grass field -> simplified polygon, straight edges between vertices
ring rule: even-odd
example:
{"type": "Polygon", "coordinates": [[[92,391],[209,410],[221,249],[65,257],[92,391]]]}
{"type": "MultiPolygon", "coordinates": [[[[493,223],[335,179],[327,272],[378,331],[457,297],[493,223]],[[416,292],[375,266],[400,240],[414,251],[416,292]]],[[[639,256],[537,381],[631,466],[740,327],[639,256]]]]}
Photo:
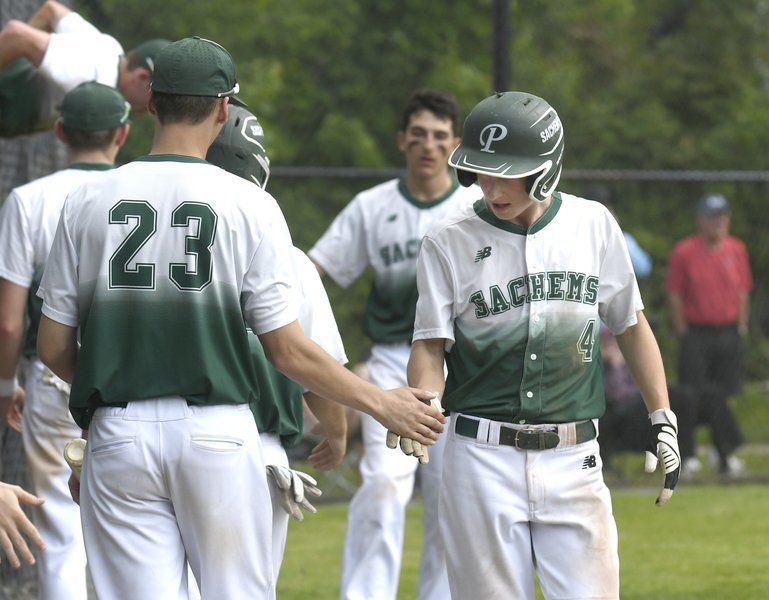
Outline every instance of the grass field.
{"type": "MultiPolygon", "coordinates": [[[[619,530],[622,600],[762,600],[769,597],[769,487],[752,484],[719,486],[701,485],[681,486],[669,503],[663,508],[654,507],[655,489],[622,489],[613,492],[614,511],[619,530]]],[[[316,515],[310,515],[303,523],[291,522],[286,554],[278,587],[278,596],[281,600],[332,599],[338,597],[341,546],[346,525],[346,504],[323,504],[316,515]]],[[[406,539],[399,598],[412,600],[415,594],[421,532],[421,505],[416,502],[409,507],[406,539]]]]}

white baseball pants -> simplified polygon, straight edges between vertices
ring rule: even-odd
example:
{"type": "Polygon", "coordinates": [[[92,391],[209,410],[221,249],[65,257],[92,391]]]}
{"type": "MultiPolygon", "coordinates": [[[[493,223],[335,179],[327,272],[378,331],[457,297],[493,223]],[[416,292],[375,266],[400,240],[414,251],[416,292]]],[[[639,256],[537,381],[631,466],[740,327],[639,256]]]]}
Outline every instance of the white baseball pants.
{"type": "Polygon", "coordinates": [[[87,600],[86,576],[86,560],[79,508],[72,499],[67,485],[71,472],[63,457],[63,448],[68,441],[81,436],[81,430],[75,423],[69,413],[67,395],[50,383],[43,381],[44,365],[37,359],[28,359],[23,366],[26,394],[22,422],[22,433],[25,453],[34,493],[45,499],[45,504],[30,510],[32,520],[47,544],[45,551],[38,553],[36,566],[38,578],[40,600],[87,600]]]}
{"type": "Polygon", "coordinates": [[[91,424],[81,483],[81,507],[86,549],[95,589],[100,600],[130,600],[148,598],[188,600],[187,559],[205,600],[271,599],[275,597],[271,551],[272,512],[258,432],[248,405],[189,406],[180,397],[130,402],[126,408],[113,407],[97,409],[91,424]]]}
{"type": "Polygon", "coordinates": [[[451,597],[455,600],[485,599],[534,599],[534,574],[535,566],[544,596],[549,599],[619,599],[619,567],[616,526],[612,515],[610,495],[602,476],[602,464],[597,440],[554,449],[525,451],[487,441],[497,439],[500,423],[482,418],[477,440],[462,436],[450,429],[446,441],[441,497],[442,530],[446,548],[451,597]]]}
{"type": "MultiPolygon", "coordinates": [[[[415,458],[404,455],[400,450],[386,448],[386,429],[370,416],[363,414],[361,420],[363,443],[363,454],[359,467],[363,482],[351,500],[348,511],[348,526],[343,549],[340,597],[344,600],[392,600],[396,598],[401,565],[405,518],[405,508],[412,495],[418,462],[415,458]]],[[[442,447],[445,436],[441,436],[439,444],[429,447],[430,462],[419,469],[425,473],[422,483],[424,503],[424,540],[420,565],[418,600],[447,600],[449,596],[444,553],[439,526],[437,497],[440,489],[440,474],[442,470],[442,447]]],[[[406,344],[392,345],[374,345],[368,367],[372,383],[386,390],[406,385],[406,367],[411,347],[406,344]]]]}

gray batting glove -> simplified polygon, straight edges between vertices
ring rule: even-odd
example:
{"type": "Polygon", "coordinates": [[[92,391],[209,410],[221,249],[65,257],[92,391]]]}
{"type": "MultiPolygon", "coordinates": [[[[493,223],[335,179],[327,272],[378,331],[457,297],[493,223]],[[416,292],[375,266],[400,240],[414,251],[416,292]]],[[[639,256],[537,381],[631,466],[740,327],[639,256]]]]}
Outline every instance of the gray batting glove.
{"type": "Polygon", "coordinates": [[[278,465],[268,465],[266,469],[268,476],[272,477],[279,492],[279,501],[283,509],[292,517],[301,522],[304,517],[302,510],[313,513],[318,512],[308,499],[307,495],[315,497],[321,496],[322,492],[317,486],[317,481],[308,474],[278,465]]]}
{"type": "Polygon", "coordinates": [[[77,438],[72,440],[65,445],[63,453],[66,461],[75,476],[79,479],[80,477],[87,441],[82,438],[77,438]]]}
{"type": "Polygon", "coordinates": [[[656,505],[660,506],[669,500],[673,493],[679,478],[681,470],[681,462],[677,436],[677,418],[671,409],[658,409],[649,414],[652,429],[650,441],[646,449],[645,472],[653,473],[661,461],[665,475],[662,489],[656,501],[656,505]]]}
{"type": "MultiPolygon", "coordinates": [[[[409,438],[399,436],[394,432],[388,430],[386,441],[387,448],[394,449],[400,446],[401,450],[407,455],[416,457],[421,465],[429,463],[429,458],[428,447],[421,444],[421,443],[409,438]]],[[[430,401],[431,406],[435,407],[441,412],[443,412],[439,396],[436,392],[435,395],[430,401]]]]}

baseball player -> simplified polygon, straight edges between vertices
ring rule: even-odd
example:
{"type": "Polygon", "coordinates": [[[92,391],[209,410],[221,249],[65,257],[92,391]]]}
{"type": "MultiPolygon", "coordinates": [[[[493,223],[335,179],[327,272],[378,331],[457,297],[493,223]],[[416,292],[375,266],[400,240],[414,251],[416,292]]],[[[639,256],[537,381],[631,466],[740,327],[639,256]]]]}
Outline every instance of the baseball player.
{"type": "Polygon", "coordinates": [[[603,481],[596,426],[604,406],[598,333],[601,320],[613,331],[650,411],[652,436],[646,466],[653,471],[660,456],[667,476],[657,503],[662,505],[673,492],[680,470],[675,415],[670,411],[663,367],[657,344],[642,311],[643,307],[622,232],[605,206],[556,191],[562,165],[565,133],[556,111],[543,99],[525,92],[504,92],[485,99],[472,110],[465,122],[461,143],[448,160],[463,186],[478,182],[484,198],[433,227],[423,240],[417,268],[419,294],[412,351],[408,366],[409,382],[441,392],[444,407],[452,413],[446,442],[440,508],[452,598],[534,598],[534,566],[546,598],[619,598],[617,534],[608,491],[603,481]],[[444,390],[443,356],[449,368],[444,390]]]}
{"type": "Polygon", "coordinates": [[[69,168],[13,189],[0,211],[0,312],[5,326],[0,329],[0,402],[10,414],[9,424],[22,433],[29,471],[35,493],[46,500],[45,505],[32,509],[32,519],[48,542],[48,550],[41,555],[37,567],[41,599],[86,599],[85,555],[78,507],[72,503],[67,485],[69,471],[62,457],[62,448],[67,441],[81,433],[67,410],[68,385],[50,372],[37,357],[35,348],[41,303],[35,295],[53,239],[65,199],[72,189],[112,168],[115,158],[129,131],[129,105],[116,89],[94,82],[78,85],[64,97],[54,131],[68,149],[69,168]],[[18,388],[15,377],[18,368],[26,389],[18,388]],[[22,400],[25,404],[20,426],[18,422],[22,400]]]}
{"type": "Polygon", "coordinates": [[[422,402],[431,396],[425,391],[404,389],[385,392],[355,377],[304,335],[297,322],[298,310],[290,234],[276,202],[260,188],[203,161],[208,149],[228,118],[229,98],[239,90],[230,53],[214,42],[196,37],[171,43],[156,54],[150,106],[156,126],[151,153],[71,192],[66,202],[38,294],[45,300],[37,345],[42,361],[72,386],[69,409],[89,440],[79,487],[86,552],[97,595],[117,599],[188,597],[186,557],[204,596],[230,599],[275,597],[271,552],[271,506],[258,432],[248,404],[258,400],[258,385],[243,319],[258,336],[268,358],[280,371],[315,392],[369,412],[402,435],[432,444],[442,429],[443,416],[422,402]]]}
{"type": "Polygon", "coordinates": [[[146,110],[155,53],[167,44],[168,40],[156,39],[146,41],[124,56],[122,47],[113,37],[102,33],[80,15],[54,0],[47,0],[27,23],[16,20],[10,20],[0,32],[0,137],[10,137],[48,129],[55,119],[57,109],[66,92],[83,82],[96,81],[117,88],[129,102],[135,112],[146,110]]]}
{"type": "MultiPolygon", "coordinates": [[[[303,427],[302,393],[304,392],[309,407],[319,421],[326,438],[311,451],[309,460],[312,465],[323,470],[334,469],[341,461],[346,451],[346,421],[343,405],[323,399],[308,391],[275,370],[269,363],[256,335],[249,333],[249,339],[260,391],[259,401],[251,405],[261,440],[264,460],[268,470],[273,514],[272,530],[274,575],[277,580],[285,548],[289,514],[301,521],[303,507],[314,511],[314,507],[296,499],[316,491],[314,480],[307,475],[290,469],[286,450],[301,442],[303,427]]],[[[270,162],[265,149],[263,130],[255,115],[242,107],[230,107],[227,123],[208,151],[207,161],[266,189],[270,162]]],[[[348,362],[328,298],[316,268],[302,251],[295,247],[292,254],[301,301],[299,320],[303,332],[325,350],[342,365],[348,362]]]]}
{"type": "Polygon", "coordinates": [[[28,564],[35,565],[35,559],[27,543],[26,536],[40,552],[45,549],[45,543],[34,525],[22,510],[21,505],[39,506],[43,504],[44,500],[29,493],[18,486],[0,482],[0,544],[11,566],[16,569],[21,566],[17,551],[28,564]]]}
{"type": "MultiPolygon", "coordinates": [[[[459,109],[452,95],[438,90],[418,90],[411,97],[403,110],[397,142],[406,159],[406,178],[391,180],[358,194],[338,216],[308,254],[322,274],[326,273],[346,288],[370,266],[374,269],[375,280],[366,305],[365,331],[374,343],[368,365],[371,381],[381,387],[388,388],[404,385],[416,302],[416,260],[422,236],[435,221],[478,198],[481,192],[459,187],[446,168],[446,159],[458,143],[459,109]]],[[[402,553],[405,508],[412,494],[417,461],[385,447],[386,430],[373,419],[362,416],[363,455],[360,464],[362,483],[349,505],[348,527],[343,549],[341,595],[343,599],[392,599],[396,597],[402,553]]],[[[425,500],[424,539],[417,597],[443,599],[449,594],[436,511],[441,467],[439,450],[432,453],[431,462],[423,467],[422,489],[425,500]]]]}

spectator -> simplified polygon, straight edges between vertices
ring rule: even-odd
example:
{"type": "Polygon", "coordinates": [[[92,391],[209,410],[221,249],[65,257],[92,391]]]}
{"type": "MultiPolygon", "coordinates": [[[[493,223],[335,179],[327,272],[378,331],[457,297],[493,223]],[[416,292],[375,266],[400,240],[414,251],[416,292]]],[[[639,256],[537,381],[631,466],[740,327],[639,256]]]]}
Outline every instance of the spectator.
{"type": "Polygon", "coordinates": [[[169,42],[159,39],[145,41],[124,57],[122,47],[114,38],[101,32],[75,12],[54,0],[48,0],[26,23],[16,20],[10,20],[0,32],[0,137],[10,137],[47,129],[54,123],[58,107],[66,93],[81,83],[94,81],[117,88],[131,105],[133,112],[146,111],[150,93],[149,86],[154,66],[154,54],[169,42]]]}
{"type": "Polygon", "coordinates": [[[708,194],[703,197],[697,207],[697,234],[676,243],[670,258],[667,279],[667,289],[674,331],[680,342],[679,367],[679,381],[695,390],[691,401],[674,407],[679,417],[679,437],[684,472],[691,476],[702,468],[695,451],[694,430],[700,421],[709,424],[717,456],[713,461],[721,473],[730,476],[739,475],[744,468],[742,462],[733,454],[742,442],[741,431],[729,405],[729,398],[740,391],[743,348],[742,338],[747,334],[749,312],[749,292],[753,285],[746,248],[741,241],[729,235],[730,211],[728,202],[722,195],[708,194]]]}
{"type": "MultiPolygon", "coordinates": [[[[644,450],[648,442],[649,421],[641,393],[635,383],[615,337],[607,326],[602,325],[600,331],[600,343],[606,404],[606,411],[599,421],[599,428],[601,439],[601,453],[605,469],[611,468],[611,460],[616,453],[622,451],[640,452],[644,450]]],[[[668,386],[668,394],[672,406],[689,406],[693,401],[691,390],[687,386],[668,386]]]]}

